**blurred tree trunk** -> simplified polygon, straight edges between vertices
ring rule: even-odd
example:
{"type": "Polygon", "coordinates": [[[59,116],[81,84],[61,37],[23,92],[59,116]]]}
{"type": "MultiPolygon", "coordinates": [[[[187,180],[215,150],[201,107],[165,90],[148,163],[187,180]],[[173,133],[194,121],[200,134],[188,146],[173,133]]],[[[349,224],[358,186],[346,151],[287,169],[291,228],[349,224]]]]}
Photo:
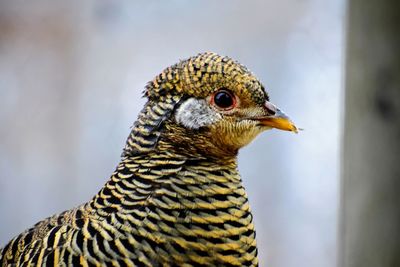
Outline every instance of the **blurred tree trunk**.
{"type": "Polygon", "coordinates": [[[400,0],[350,0],[348,14],[347,53],[345,107],[345,124],[342,168],[342,199],[339,266],[348,267],[352,266],[375,267],[400,266],[400,0]]]}

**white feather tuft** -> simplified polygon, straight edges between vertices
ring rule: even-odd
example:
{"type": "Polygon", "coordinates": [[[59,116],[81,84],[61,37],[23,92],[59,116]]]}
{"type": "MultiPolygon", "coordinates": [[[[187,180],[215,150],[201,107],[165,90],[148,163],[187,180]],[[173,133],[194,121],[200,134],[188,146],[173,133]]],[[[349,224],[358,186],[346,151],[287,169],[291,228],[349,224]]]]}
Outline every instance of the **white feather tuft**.
{"type": "Polygon", "coordinates": [[[210,125],[214,123],[222,118],[221,114],[220,114],[214,110],[208,105],[207,101],[203,99],[190,98],[183,102],[177,110],[175,116],[176,121],[187,128],[194,129],[198,129],[202,127],[210,125]]]}

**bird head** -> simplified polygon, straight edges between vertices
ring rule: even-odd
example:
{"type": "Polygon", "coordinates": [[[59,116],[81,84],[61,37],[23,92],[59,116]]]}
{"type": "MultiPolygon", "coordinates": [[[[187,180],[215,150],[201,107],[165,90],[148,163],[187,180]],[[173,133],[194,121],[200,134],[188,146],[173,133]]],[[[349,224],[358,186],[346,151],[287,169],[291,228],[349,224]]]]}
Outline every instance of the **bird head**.
{"type": "Polygon", "coordinates": [[[145,95],[148,101],[133,129],[127,143],[126,151],[143,153],[147,149],[173,149],[180,152],[195,155],[199,154],[219,157],[236,155],[238,150],[252,141],[259,133],[272,128],[297,132],[297,128],[282,111],[269,101],[269,97],[263,85],[247,68],[228,57],[223,57],[213,53],[203,53],[180,62],[166,69],[146,86],[145,95]]]}

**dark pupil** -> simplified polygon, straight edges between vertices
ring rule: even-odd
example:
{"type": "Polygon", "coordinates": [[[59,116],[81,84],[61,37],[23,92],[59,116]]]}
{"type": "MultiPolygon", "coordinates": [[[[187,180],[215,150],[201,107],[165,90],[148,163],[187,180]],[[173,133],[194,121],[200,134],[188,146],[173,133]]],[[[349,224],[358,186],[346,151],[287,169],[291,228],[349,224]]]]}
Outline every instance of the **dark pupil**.
{"type": "Polygon", "coordinates": [[[222,108],[227,108],[231,106],[232,106],[233,102],[232,97],[226,92],[219,92],[215,95],[214,100],[215,104],[222,108]]]}

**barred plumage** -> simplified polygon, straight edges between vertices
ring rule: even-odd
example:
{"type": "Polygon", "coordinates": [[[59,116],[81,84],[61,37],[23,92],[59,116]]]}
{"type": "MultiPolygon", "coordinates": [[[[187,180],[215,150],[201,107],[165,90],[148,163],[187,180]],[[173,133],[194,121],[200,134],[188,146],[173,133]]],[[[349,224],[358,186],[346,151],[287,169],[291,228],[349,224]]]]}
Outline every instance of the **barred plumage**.
{"type": "Polygon", "coordinates": [[[237,150],[252,140],[256,134],[270,127],[292,130],[297,130],[279,110],[266,105],[268,97],[261,83],[243,66],[228,58],[205,52],[168,68],[148,84],[146,94],[149,100],[139,117],[128,138],[121,161],[107,183],[92,200],[76,208],[45,219],[12,240],[0,252],[0,266],[48,266],[253,266],[258,266],[255,232],[247,197],[237,170],[237,150]],[[228,90],[240,100],[240,107],[234,107],[234,112],[221,109],[212,100],[213,94],[220,89],[228,90]],[[196,122],[176,122],[177,110],[189,98],[197,105],[187,105],[190,110],[178,110],[185,113],[201,114],[201,125],[196,122]],[[214,115],[214,120],[207,120],[208,115],[214,115]]]}

